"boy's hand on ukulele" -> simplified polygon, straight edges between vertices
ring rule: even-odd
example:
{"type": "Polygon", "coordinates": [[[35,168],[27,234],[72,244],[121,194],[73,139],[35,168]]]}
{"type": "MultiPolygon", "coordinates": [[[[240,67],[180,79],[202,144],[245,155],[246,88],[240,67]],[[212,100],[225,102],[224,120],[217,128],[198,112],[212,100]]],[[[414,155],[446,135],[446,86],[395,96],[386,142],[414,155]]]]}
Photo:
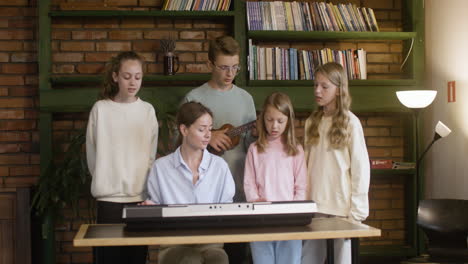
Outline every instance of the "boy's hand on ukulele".
{"type": "Polygon", "coordinates": [[[228,128],[222,130],[212,131],[211,135],[210,146],[215,150],[219,152],[228,150],[232,147],[232,143],[230,138],[225,134],[227,132],[228,128]]]}

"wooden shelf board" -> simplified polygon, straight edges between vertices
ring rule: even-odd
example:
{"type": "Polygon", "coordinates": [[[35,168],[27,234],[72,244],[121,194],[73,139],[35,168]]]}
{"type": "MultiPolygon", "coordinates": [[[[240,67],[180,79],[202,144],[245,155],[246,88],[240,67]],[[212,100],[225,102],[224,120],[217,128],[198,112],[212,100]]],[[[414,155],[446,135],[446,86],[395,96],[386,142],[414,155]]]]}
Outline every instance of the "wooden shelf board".
{"type": "MultiPolygon", "coordinates": [[[[186,74],[166,75],[146,74],[143,78],[143,82],[167,81],[208,81],[210,78],[210,74],[186,74]]],[[[50,78],[51,84],[63,84],[84,83],[102,83],[102,76],[98,75],[74,76],[55,76],[50,78]]]]}
{"type": "MultiPolygon", "coordinates": [[[[351,87],[351,93],[353,97],[352,112],[406,112],[409,110],[401,105],[394,93],[398,90],[403,90],[409,87],[386,86],[374,87],[370,88],[367,86],[359,86],[355,87],[351,87]]],[[[53,89],[41,92],[40,101],[40,107],[41,111],[51,112],[60,111],[64,112],[89,109],[96,100],[99,90],[98,86],[95,88],[81,88],[59,89],[53,89]]],[[[261,109],[264,99],[273,92],[278,91],[286,93],[290,96],[296,111],[310,111],[315,108],[312,89],[311,87],[299,87],[247,87],[246,89],[254,98],[257,109],[261,109]]],[[[150,86],[143,87],[139,95],[141,98],[154,104],[156,108],[174,110],[186,93],[196,87],[192,86],[180,86],[176,87],[168,85],[154,87],[150,86]]]]}
{"type": "MultiPolygon", "coordinates": [[[[350,80],[349,83],[350,86],[400,86],[405,85],[412,86],[417,84],[417,81],[413,79],[369,79],[365,80],[350,80]]],[[[249,86],[307,86],[309,87],[313,86],[314,82],[313,80],[249,80],[248,82],[249,86]]]]}
{"type": "Polygon", "coordinates": [[[129,17],[133,16],[136,17],[145,16],[162,17],[171,18],[175,17],[192,18],[227,17],[234,17],[235,13],[234,11],[161,11],[157,10],[153,11],[143,11],[121,10],[84,10],[80,11],[53,11],[49,12],[49,16],[54,17],[125,17],[123,16],[129,17]]]}
{"type": "Polygon", "coordinates": [[[415,169],[371,169],[371,177],[377,176],[378,177],[387,177],[405,175],[415,175],[416,171],[415,169]]]}
{"type": "MultiPolygon", "coordinates": [[[[77,112],[88,111],[97,100],[100,88],[99,87],[91,88],[54,89],[41,92],[40,101],[40,110],[43,112],[77,112]]],[[[144,100],[153,104],[157,112],[163,112],[174,111],[179,104],[184,95],[195,87],[180,87],[162,86],[154,87],[148,86],[142,88],[138,95],[140,97],[144,100]]]]}
{"type": "MultiPolygon", "coordinates": [[[[408,112],[409,110],[402,105],[398,100],[396,96],[396,91],[414,89],[416,88],[412,86],[376,86],[372,87],[366,86],[351,86],[350,91],[352,98],[351,110],[354,112],[408,112]]],[[[308,86],[268,86],[256,87],[250,86],[245,88],[254,98],[257,109],[261,109],[264,99],[270,94],[274,92],[282,92],[289,95],[296,111],[310,111],[315,108],[315,104],[312,84],[308,86]]]]}
{"type": "Polygon", "coordinates": [[[248,37],[257,40],[286,40],[305,41],[331,39],[345,39],[368,40],[405,40],[414,38],[417,36],[416,32],[343,32],[321,31],[247,31],[248,37]]]}

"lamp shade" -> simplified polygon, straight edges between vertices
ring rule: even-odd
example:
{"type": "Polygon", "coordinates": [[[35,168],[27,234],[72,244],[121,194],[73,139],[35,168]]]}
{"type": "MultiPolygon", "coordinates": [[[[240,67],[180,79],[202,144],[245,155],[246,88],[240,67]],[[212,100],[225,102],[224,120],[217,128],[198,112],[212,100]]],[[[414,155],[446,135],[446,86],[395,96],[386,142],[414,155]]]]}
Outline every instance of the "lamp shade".
{"type": "Polygon", "coordinates": [[[442,138],[447,136],[451,133],[451,129],[449,128],[444,124],[440,121],[439,120],[435,128],[435,132],[442,138]]]}
{"type": "Polygon", "coordinates": [[[437,91],[433,90],[409,90],[407,91],[397,91],[396,94],[398,99],[402,104],[408,108],[424,108],[431,104],[435,98],[437,91]]]}

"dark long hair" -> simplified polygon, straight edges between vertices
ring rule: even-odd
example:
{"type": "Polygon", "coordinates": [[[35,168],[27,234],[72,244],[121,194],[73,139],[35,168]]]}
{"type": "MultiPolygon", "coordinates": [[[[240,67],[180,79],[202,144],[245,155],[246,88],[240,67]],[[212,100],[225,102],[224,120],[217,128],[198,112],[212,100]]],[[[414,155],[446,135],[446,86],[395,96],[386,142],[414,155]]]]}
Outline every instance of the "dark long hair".
{"type": "Polygon", "coordinates": [[[143,70],[144,63],[144,59],[139,55],[135,52],[131,51],[124,51],[126,52],[121,52],[116,56],[111,58],[111,60],[107,63],[104,75],[103,83],[103,87],[99,95],[99,99],[112,99],[118,94],[119,90],[118,84],[113,80],[113,73],[118,74],[120,70],[123,63],[128,60],[135,60],[139,61],[143,70]]]}
{"type": "Polygon", "coordinates": [[[180,130],[180,125],[184,125],[188,128],[199,118],[205,114],[209,114],[213,119],[213,113],[209,108],[198,102],[192,101],[182,104],[177,113],[176,117],[176,121],[177,127],[179,131],[179,134],[177,142],[177,146],[180,146],[182,142],[182,134],[180,130]]]}

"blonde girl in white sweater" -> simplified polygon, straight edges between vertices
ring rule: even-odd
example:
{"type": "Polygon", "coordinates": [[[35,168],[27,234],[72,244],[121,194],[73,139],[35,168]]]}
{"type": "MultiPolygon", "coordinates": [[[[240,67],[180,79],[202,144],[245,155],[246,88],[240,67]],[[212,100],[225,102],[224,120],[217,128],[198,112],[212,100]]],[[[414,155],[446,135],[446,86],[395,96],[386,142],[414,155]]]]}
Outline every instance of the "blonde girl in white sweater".
{"type": "MultiPolygon", "coordinates": [[[[346,73],[341,65],[336,63],[328,63],[318,67],[315,73],[314,92],[317,108],[306,121],[305,128],[305,151],[308,174],[308,197],[316,202],[319,213],[317,217],[341,217],[353,222],[360,222],[366,219],[369,211],[368,200],[368,194],[370,175],[369,159],[362,128],[360,121],[350,110],[351,99],[348,89],[348,82],[346,73]]],[[[323,264],[326,257],[326,240],[308,240],[304,242],[302,253],[302,263],[312,263],[323,264]]],[[[351,239],[335,239],[335,263],[346,264],[351,262],[351,239]]]]}
{"type": "MultiPolygon", "coordinates": [[[[104,87],[100,94],[100,99],[94,105],[90,113],[87,129],[86,142],[86,149],[88,166],[92,176],[91,193],[97,200],[97,223],[121,223],[122,209],[125,204],[134,204],[144,201],[147,197],[145,188],[147,175],[154,161],[157,147],[158,124],[153,106],[139,98],[136,94],[140,91],[143,75],[143,59],[134,52],[122,52],[112,59],[107,67],[104,79],[104,87]]],[[[147,246],[138,247],[105,247],[95,248],[94,255],[95,263],[146,263],[147,246]]]]}

